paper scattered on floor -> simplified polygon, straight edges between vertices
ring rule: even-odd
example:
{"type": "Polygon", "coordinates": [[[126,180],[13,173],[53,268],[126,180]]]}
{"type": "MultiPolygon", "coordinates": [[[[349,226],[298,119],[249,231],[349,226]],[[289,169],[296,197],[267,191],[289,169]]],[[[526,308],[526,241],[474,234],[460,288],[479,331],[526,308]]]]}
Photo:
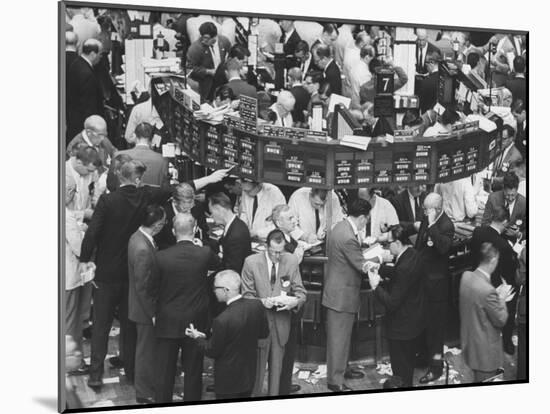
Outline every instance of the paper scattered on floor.
{"type": "Polygon", "coordinates": [[[301,370],[295,365],[294,364],[293,371],[293,375],[297,373],[297,372],[301,370]]]}
{"type": "Polygon", "coordinates": [[[173,394],[173,401],[183,401],[182,395],[180,394],[173,394]]]}
{"type": "Polygon", "coordinates": [[[83,360],[86,365],[90,365],[91,361],[91,358],[89,357],[85,357],[87,358],[83,358],[83,360]]]}
{"type": "Polygon", "coordinates": [[[377,373],[378,373],[381,375],[385,375],[392,376],[393,374],[391,367],[391,364],[387,362],[385,362],[377,364],[376,369],[377,373]]]}
{"type": "Polygon", "coordinates": [[[305,382],[306,382],[313,385],[317,384],[319,381],[319,379],[312,377],[310,378],[305,380],[305,382]]]}
{"type": "Polygon", "coordinates": [[[104,378],[103,381],[104,384],[109,384],[118,383],[120,382],[120,378],[118,377],[113,377],[111,378],[104,378]]]}
{"type": "Polygon", "coordinates": [[[119,371],[119,372],[121,375],[125,375],[125,372],[124,368],[121,368],[119,371]]]}
{"type": "Polygon", "coordinates": [[[90,406],[91,408],[108,407],[115,406],[115,404],[110,400],[105,400],[103,401],[99,401],[95,403],[90,406]]]}
{"type": "Polygon", "coordinates": [[[120,333],[120,328],[118,327],[112,327],[109,333],[109,336],[112,337],[118,336],[120,333]]]}
{"type": "Polygon", "coordinates": [[[300,379],[307,380],[310,376],[311,372],[309,371],[300,371],[298,375],[299,380],[300,379]]]}
{"type": "Polygon", "coordinates": [[[327,376],[327,366],[325,365],[319,365],[316,371],[314,372],[313,373],[313,377],[317,379],[324,378],[328,377],[327,376]]]}

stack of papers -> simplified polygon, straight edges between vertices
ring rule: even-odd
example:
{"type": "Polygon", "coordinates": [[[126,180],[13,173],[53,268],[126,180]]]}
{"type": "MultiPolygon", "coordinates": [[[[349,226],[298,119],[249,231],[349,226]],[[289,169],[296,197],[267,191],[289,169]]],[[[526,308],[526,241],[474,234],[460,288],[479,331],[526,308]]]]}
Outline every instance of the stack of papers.
{"type": "Polygon", "coordinates": [[[194,111],[193,115],[196,119],[210,122],[211,123],[221,123],[225,114],[231,111],[230,105],[228,104],[222,106],[217,108],[213,107],[207,103],[203,103],[198,111],[194,111]]]}
{"type": "Polygon", "coordinates": [[[349,147],[366,151],[371,140],[370,137],[350,135],[346,135],[340,140],[340,144],[349,147]]]}

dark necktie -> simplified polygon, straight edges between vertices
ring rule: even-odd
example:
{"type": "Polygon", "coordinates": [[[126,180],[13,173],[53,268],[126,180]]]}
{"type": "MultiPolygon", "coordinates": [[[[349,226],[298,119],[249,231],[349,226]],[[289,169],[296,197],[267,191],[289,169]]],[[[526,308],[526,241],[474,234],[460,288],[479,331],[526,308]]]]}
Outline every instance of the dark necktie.
{"type": "Polygon", "coordinates": [[[258,199],[257,195],[255,196],[254,197],[253,205],[252,218],[252,222],[254,222],[255,217],[258,207],[258,199]]]}
{"type": "Polygon", "coordinates": [[[280,43],[283,43],[284,44],[286,40],[286,32],[282,32],[284,33],[282,34],[280,39],[280,43]]]}
{"type": "Polygon", "coordinates": [[[271,272],[271,276],[270,280],[271,286],[272,288],[275,284],[276,280],[276,266],[274,262],[272,265],[271,272]]]}
{"type": "Polygon", "coordinates": [[[316,233],[319,230],[320,226],[320,221],[319,210],[317,209],[315,209],[315,213],[316,233]]]}
{"type": "Polygon", "coordinates": [[[415,209],[414,216],[416,221],[420,215],[420,208],[419,199],[418,197],[414,197],[415,209]]]}
{"type": "Polygon", "coordinates": [[[290,236],[290,241],[287,241],[285,244],[285,250],[290,253],[294,253],[295,250],[298,245],[298,243],[291,237],[290,236]]]}

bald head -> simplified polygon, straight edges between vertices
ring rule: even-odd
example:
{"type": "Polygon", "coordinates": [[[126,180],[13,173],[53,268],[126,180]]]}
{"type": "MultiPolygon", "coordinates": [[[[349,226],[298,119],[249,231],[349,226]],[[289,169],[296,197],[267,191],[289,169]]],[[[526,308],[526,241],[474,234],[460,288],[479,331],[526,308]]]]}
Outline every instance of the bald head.
{"type": "Polygon", "coordinates": [[[193,216],[189,213],[177,213],[173,220],[173,227],[175,235],[177,239],[184,238],[193,238],[196,221],[193,216]]]}
{"type": "Polygon", "coordinates": [[[426,197],[423,204],[426,209],[433,208],[439,211],[439,213],[442,209],[443,201],[442,196],[437,193],[429,193],[426,197]]]}
{"type": "Polygon", "coordinates": [[[102,43],[96,39],[92,38],[85,41],[82,47],[82,55],[93,65],[97,64],[101,57],[102,47],[102,43]]]}
{"type": "Polygon", "coordinates": [[[66,31],[65,34],[65,42],[66,46],[65,50],[68,51],[76,51],[76,49],[78,41],[78,37],[76,33],[72,31],[66,31]]]}
{"type": "Polygon", "coordinates": [[[283,90],[284,91],[281,91],[277,99],[277,104],[281,107],[287,112],[291,112],[294,108],[295,103],[295,99],[291,92],[283,90]]]}
{"type": "Polygon", "coordinates": [[[300,68],[294,67],[288,70],[288,76],[292,85],[297,82],[301,82],[302,78],[302,72],[300,68]]]}
{"type": "Polygon", "coordinates": [[[131,160],[121,165],[119,176],[120,184],[123,185],[131,184],[136,186],[140,184],[139,183],[146,169],[146,167],[143,162],[136,160],[131,160]]]}
{"type": "Polygon", "coordinates": [[[420,47],[424,47],[427,43],[427,33],[426,29],[420,28],[419,27],[416,31],[417,38],[417,42],[420,47]]]}
{"type": "Polygon", "coordinates": [[[100,116],[96,115],[92,115],[85,120],[84,124],[84,128],[90,141],[91,141],[94,146],[98,146],[107,134],[107,125],[104,119],[100,116]]]}
{"type": "Polygon", "coordinates": [[[225,270],[218,273],[215,278],[215,285],[221,287],[227,288],[231,292],[235,294],[235,295],[239,293],[241,285],[241,279],[240,275],[236,272],[232,270],[225,270]]]}

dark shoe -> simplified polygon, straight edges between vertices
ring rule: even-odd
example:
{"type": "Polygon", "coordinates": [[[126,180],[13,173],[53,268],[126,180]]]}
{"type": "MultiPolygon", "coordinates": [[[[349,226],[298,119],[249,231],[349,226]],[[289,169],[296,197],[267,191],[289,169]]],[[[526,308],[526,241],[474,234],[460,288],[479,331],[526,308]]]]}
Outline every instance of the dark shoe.
{"type": "Polygon", "coordinates": [[[364,378],[364,374],[362,371],[355,369],[349,368],[351,369],[347,369],[344,374],[344,378],[349,379],[360,379],[364,378]]]}
{"type": "Polygon", "coordinates": [[[352,391],[354,390],[350,388],[344,384],[341,386],[331,384],[327,384],[327,388],[333,392],[347,392],[352,391]]]}
{"type": "Polygon", "coordinates": [[[118,356],[116,356],[109,358],[109,364],[110,364],[112,368],[118,369],[122,369],[124,367],[123,362],[118,356]]]}
{"type": "Polygon", "coordinates": [[[301,386],[297,384],[291,384],[290,388],[290,392],[291,394],[299,392],[301,390],[301,386]]]}
{"type": "Polygon", "coordinates": [[[208,384],[206,388],[206,392],[211,392],[211,393],[215,392],[215,388],[214,384],[208,384]]]}
{"type": "Polygon", "coordinates": [[[68,375],[71,376],[88,375],[89,373],[89,365],[82,363],[82,364],[80,367],[73,371],[68,372],[68,375]]]}
{"type": "Polygon", "coordinates": [[[136,402],[139,404],[154,404],[154,402],[153,398],[141,398],[136,397],[136,402]]]}
{"type": "Polygon", "coordinates": [[[426,374],[419,379],[419,383],[422,384],[426,384],[435,381],[440,378],[443,372],[443,367],[438,365],[431,365],[426,374]]]}
{"type": "Polygon", "coordinates": [[[514,344],[510,341],[508,342],[504,342],[503,345],[504,352],[509,355],[513,356],[515,352],[515,348],[514,344]]]}
{"type": "Polygon", "coordinates": [[[88,387],[92,388],[93,390],[97,392],[103,386],[103,382],[101,378],[94,378],[90,377],[88,380],[87,385],[88,383],[88,387]]]}

